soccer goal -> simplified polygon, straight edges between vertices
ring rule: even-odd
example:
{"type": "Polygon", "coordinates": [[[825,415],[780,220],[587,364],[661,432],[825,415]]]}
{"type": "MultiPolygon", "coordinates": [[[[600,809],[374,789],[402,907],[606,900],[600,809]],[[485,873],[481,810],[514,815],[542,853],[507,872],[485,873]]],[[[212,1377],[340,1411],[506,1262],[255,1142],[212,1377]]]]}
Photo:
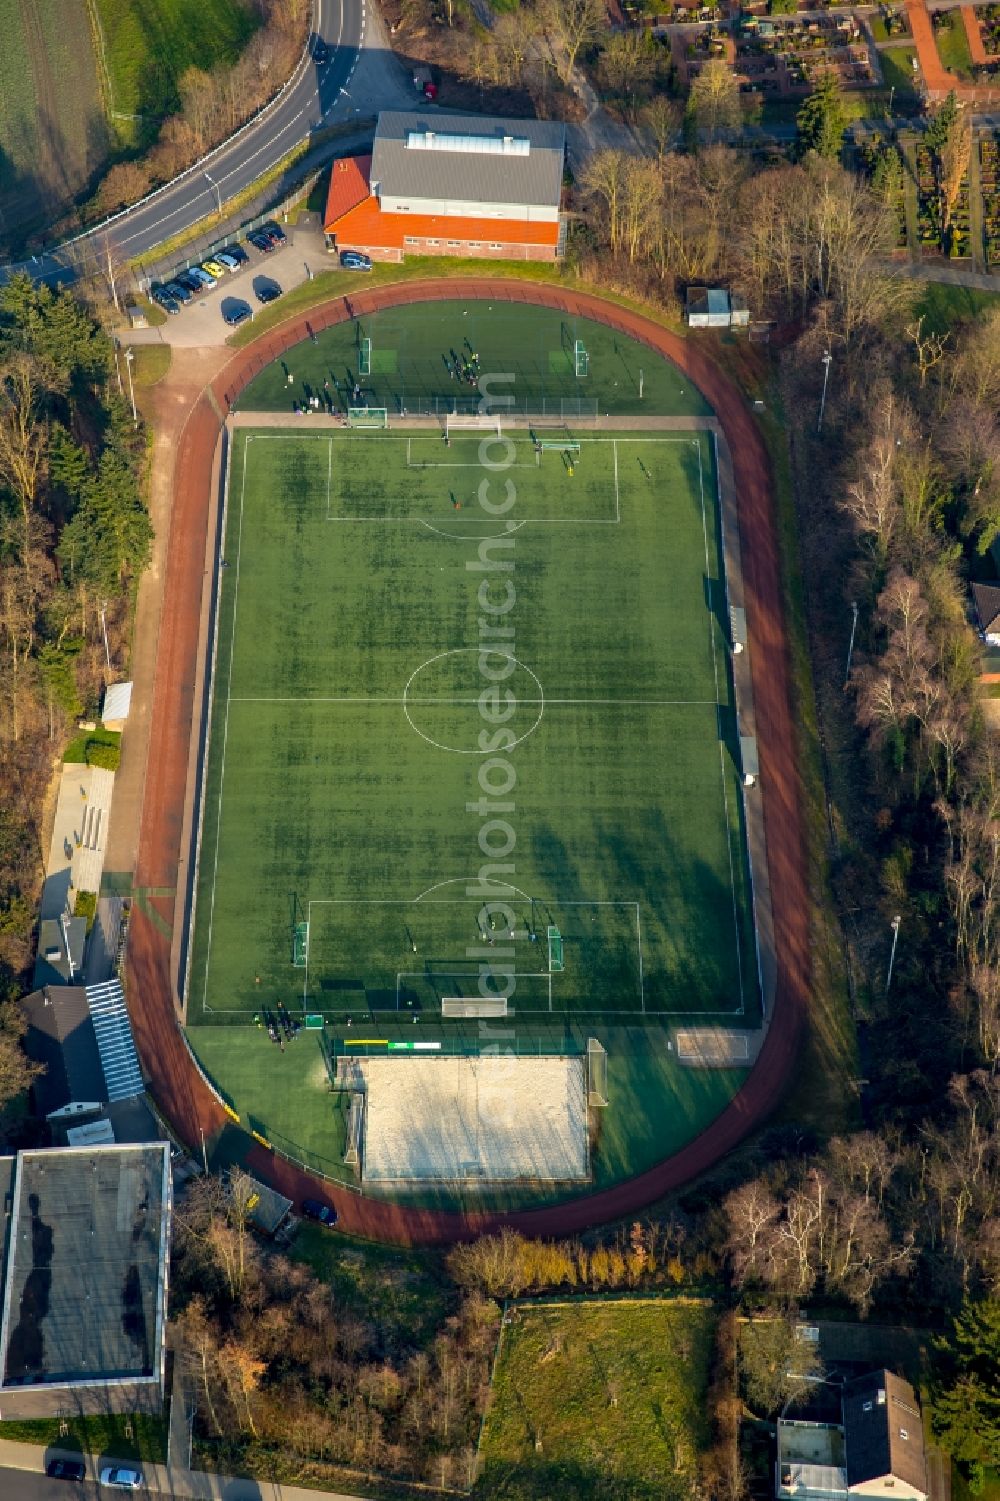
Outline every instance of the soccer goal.
{"type": "Polygon", "coordinates": [[[587,1079],[588,1105],[592,1107],[608,1107],[607,1069],[607,1052],[598,1039],[591,1037],[587,1041],[587,1079]]]}
{"type": "Polygon", "coordinates": [[[360,337],[358,349],[358,371],[359,377],[371,375],[371,338],[367,336],[360,337]]]}
{"type": "Polygon", "coordinates": [[[388,410],[383,407],[349,407],[347,411],[348,426],[354,428],[388,428],[388,410]]]}
{"type": "Polygon", "coordinates": [[[577,378],[585,378],[589,372],[589,355],[582,340],[577,339],[574,344],[575,374],[577,378]]]}
{"type": "Polygon", "coordinates": [[[502,423],[498,418],[478,415],[472,416],[457,414],[447,414],[445,418],[445,437],[449,442],[452,436],[475,432],[489,432],[500,438],[502,434],[502,423]]]}
{"type": "Polygon", "coordinates": [[[443,1018],[461,1019],[478,1018],[498,1019],[508,1016],[508,1002],[506,997],[443,997],[441,1003],[441,1013],[443,1018]]]}
{"type": "Polygon", "coordinates": [[[550,925],[547,929],[548,951],[548,963],[550,972],[561,972],[565,969],[562,936],[558,927],[550,925]]]}
{"type": "Polygon", "coordinates": [[[307,962],[309,935],[309,924],[307,920],[295,923],[293,937],[293,967],[305,967],[307,962]]]}

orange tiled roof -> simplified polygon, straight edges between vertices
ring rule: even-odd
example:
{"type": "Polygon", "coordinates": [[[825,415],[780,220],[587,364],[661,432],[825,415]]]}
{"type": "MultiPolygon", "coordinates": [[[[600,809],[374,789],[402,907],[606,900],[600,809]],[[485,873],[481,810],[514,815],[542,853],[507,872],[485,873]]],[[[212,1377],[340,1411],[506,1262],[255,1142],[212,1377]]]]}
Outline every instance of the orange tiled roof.
{"type": "Polygon", "coordinates": [[[329,231],[337,221],[369,197],[371,154],[335,160],[332,170],[324,223],[329,231]]]}
{"type": "Polygon", "coordinates": [[[335,232],[340,246],[353,245],[403,249],[405,236],[422,239],[437,238],[444,242],[454,240],[525,245],[557,246],[560,227],[557,222],[531,222],[520,220],[382,213],[375,197],[371,197],[343,214],[334,225],[328,217],[326,228],[335,232]]]}

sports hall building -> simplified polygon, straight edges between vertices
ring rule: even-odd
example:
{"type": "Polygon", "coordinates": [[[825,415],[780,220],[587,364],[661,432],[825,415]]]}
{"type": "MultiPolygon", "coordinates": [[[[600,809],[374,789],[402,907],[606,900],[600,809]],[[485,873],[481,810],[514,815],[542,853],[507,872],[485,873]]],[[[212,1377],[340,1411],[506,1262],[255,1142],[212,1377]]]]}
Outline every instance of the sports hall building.
{"type": "Polygon", "coordinates": [[[411,112],[382,112],[379,117],[372,154],[337,159],[333,165],[324,226],[331,250],[361,250],[373,259],[398,262],[409,254],[552,261],[563,255],[566,224],[560,211],[565,154],[565,125],[553,122],[411,112]]]}

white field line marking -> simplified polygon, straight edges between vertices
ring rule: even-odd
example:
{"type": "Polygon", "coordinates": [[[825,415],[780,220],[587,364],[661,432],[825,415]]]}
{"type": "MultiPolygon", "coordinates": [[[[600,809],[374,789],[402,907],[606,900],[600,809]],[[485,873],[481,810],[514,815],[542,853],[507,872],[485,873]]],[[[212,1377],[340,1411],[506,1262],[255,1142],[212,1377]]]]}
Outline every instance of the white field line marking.
{"type": "MultiPolygon", "coordinates": [[[[470,538],[465,534],[445,533],[422,517],[408,516],[328,516],[326,520],[339,523],[423,525],[451,540],[482,540],[499,534],[484,534],[470,538]]],[[[516,523],[518,527],[533,524],[584,526],[618,525],[620,521],[615,517],[602,518],[529,516],[516,523]]],[[[387,504],[409,504],[406,497],[392,497],[387,504]]]]}
{"type": "MultiPolygon", "coordinates": [[[[230,702],[230,694],[235,643],[242,542],[242,529],[244,510],[245,483],[248,461],[249,436],[245,439],[241,486],[236,565],[234,579],[234,595],[226,690],[226,699],[219,792],[217,802],[215,851],[213,865],[212,890],[209,913],[202,1008],[206,1007],[209,977],[219,852],[221,837],[221,813],[224,785],[230,702]]],[[[226,538],[222,537],[222,548],[226,550],[226,538]]]]}
{"type": "MultiPolygon", "coordinates": [[[[242,704],[251,703],[297,704],[316,703],[378,705],[424,704],[462,707],[479,705],[479,697],[434,697],[394,696],[372,697],[334,696],[308,696],[233,696],[229,702],[242,704]]],[[[719,707],[716,699],[601,698],[570,698],[562,699],[525,697],[517,699],[518,705],[604,706],[699,707],[706,706],[719,707]]]]}
{"type": "Polygon", "coordinates": [[[642,1013],[645,1014],[643,959],[641,925],[640,904],[637,900],[635,904],[638,948],[639,981],[640,991],[640,1004],[642,1013]]]}
{"type": "Polygon", "coordinates": [[[327,520],[330,516],[331,504],[332,472],[332,462],[333,442],[331,438],[328,443],[328,462],[327,485],[327,520]]]}
{"type": "Polygon", "coordinates": [[[618,446],[616,440],[613,447],[614,467],[614,481],[616,512],[616,521],[620,523],[620,498],[618,468],[618,446]]]}
{"type": "MultiPolygon", "coordinates": [[[[745,1011],[745,1001],[738,907],[735,889],[735,879],[725,757],[725,749],[721,731],[721,701],[719,695],[719,675],[715,623],[711,607],[708,616],[710,648],[715,683],[717,710],[717,731],[719,735],[720,766],[724,804],[725,837],[729,862],[732,905],[740,1001],[739,1014],[745,1011]]],[[[706,584],[710,583],[710,568],[701,443],[699,439],[694,441],[698,456],[699,486],[701,502],[706,572],[706,584]]]]}

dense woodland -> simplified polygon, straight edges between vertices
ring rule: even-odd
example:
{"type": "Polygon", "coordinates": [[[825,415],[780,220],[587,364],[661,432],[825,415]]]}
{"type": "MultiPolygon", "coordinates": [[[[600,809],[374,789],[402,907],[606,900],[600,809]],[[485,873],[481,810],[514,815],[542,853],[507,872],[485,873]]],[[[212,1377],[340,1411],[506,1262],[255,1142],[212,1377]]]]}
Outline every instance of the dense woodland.
{"type": "Polygon", "coordinates": [[[17,275],[0,290],[0,1107],[18,1093],[32,1074],[15,1042],[20,1030],[14,1001],[30,968],[32,931],[44,867],[42,825],[45,796],[71,724],[84,712],[95,713],[106,673],[98,610],[105,608],[110,640],[122,662],[136,584],[148,560],[152,534],[145,502],[146,435],[119,390],[112,341],[72,296],[35,287],[27,276],[17,275]]]}

